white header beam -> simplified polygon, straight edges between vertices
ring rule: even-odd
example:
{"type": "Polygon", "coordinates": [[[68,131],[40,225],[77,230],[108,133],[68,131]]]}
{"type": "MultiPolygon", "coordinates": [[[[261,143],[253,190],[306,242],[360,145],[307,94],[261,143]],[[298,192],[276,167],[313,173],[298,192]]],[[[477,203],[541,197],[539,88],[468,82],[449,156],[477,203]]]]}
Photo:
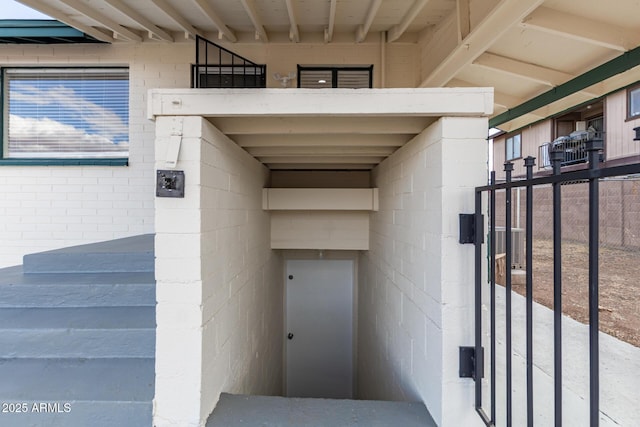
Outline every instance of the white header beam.
{"type": "Polygon", "coordinates": [[[58,0],[60,1],[83,15],[97,22],[114,32],[115,34],[132,41],[142,41],[142,37],[134,32],[122,26],[113,20],[105,16],[96,10],[91,8],[85,3],[75,0],[58,0]]]}
{"type": "Polygon", "coordinates": [[[111,7],[118,12],[128,17],[147,30],[150,34],[150,38],[154,36],[161,41],[172,42],[174,41],[173,37],[167,32],[158,27],[149,20],[120,0],[103,0],[111,7]]]}
{"type": "Polygon", "coordinates": [[[404,89],[211,89],[151,89],[148,96],[150,118],[160,115],[192,115],[210,117],[242,117],[253,116],[274,117],[278,116],[307,117],[370,116],[368,117],[391,116],[437,117],[442,116],[487,116],[493,113],[493,88],[438,88],[422,89],[408,88],[404,89]]]}

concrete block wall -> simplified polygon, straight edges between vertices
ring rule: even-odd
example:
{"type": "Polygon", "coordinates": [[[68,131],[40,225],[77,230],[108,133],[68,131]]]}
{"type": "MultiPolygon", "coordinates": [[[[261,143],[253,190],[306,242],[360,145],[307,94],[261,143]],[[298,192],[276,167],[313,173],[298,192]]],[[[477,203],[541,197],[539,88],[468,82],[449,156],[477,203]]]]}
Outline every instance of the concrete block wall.
{"type": "Polygon", "coordinates": [[[473,344],[473,246],[458,244],[458,213],[474,211],[474,187],[486,182],[487,145],[486,140],[487,119],[482,118],[441,118],[372,171],[372,184],[379,188],[380,210],[371,214],[370,251],[361,253],[359,263],[359,341],[358,390],[360,398],[423,401],[440,427],[483,425],[473,408],[473,381],[458,378],[458,347],[473,344]]]}
{"type": "Polygon", "coordinates": [[[194,56],[193,42],[172,44],[158,43],[106,45],[4,45],[0,51],[0,67],[15,66],[129,66],[130,88],[129,134],[130,146],[129,167],[77,166],[0,166],[0,254],[0,267],[21,264],[23,254],[80,244],[154,232],[154,170],[154,124],[145,117],[147,89],[162,87],[190,87],[190,64],[194,56]]]}
{"type": "Polygon", "coordinates": [[[249,394],[278,394],[282,392],[282,354],[283,308],[282,304],[283,264],[281,256],[270,249],[269,228],[269,213],[262,210],[262,188],[267,185],[268,173],[266,168],[222,134],[207,121],[199,117],[158,117],[157,122],[157,168],[165,169],[166,149],[172,133],[181,128],[183,135],[177,168],[185,172],[185,198],[156,198],[157,351],[156,360],[156,396],[154,404],[154,425],[159,426],[203,426],[222,392],[249,394]]]}

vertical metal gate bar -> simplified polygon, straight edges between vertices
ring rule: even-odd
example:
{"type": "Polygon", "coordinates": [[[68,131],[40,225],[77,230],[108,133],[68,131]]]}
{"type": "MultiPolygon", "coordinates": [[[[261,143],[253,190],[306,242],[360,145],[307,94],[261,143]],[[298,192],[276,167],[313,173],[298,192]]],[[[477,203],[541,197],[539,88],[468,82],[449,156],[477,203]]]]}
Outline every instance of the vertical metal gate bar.
{"type": "MultiPolygon", "coordinates": [[[[561,182],[553,182],[553,270],[554,292],[554,404],[554,423],[555,427],[562,427],[562,269],[562,259],[561,194],[561,182]]],[[[552,151],[550,155],[553,167],[553,174],[558,177],[561,173],[561,164],[564,158],[564,152],[560,151],[552,151]]]]}
{"type": "MultiPolygon", "coordinates": [[[[511,233],[512,221],[511,202],[512,196],[511,191],[511,187],[506,188],[505,203],[505,250],[506,254],[505,281],[506,343],[506,419],[507,427],[512,427],[512,360],[511,313],[512,309],[511,305],[512,301],[511,295],[512,289],[511,277],[512,257],[512,242],[511,233]]],[[[506,173],[506,182],[511,184],[511,177],[513,169],[513,162],[505,162],[504,169],[506,173]]]]}
{"type": "Polygon", "coordinates": [[[482,226],[482,191],[477,191],[475,195],[475,243],[474,247],[475,251],[475,310],[474,314],[475,318],[475,364],[474,369],[475,391],[475,401],[476,409],[482,409],[482,371],[483,365],[481,337],[482,339],[482,319],[481,317],[482,309],[482,239],[483,228],[482,226]]]}
{"type": "Polygon", "coordinates": [[[526,334],[526,360],[527,404],[527,427],[533,427],[533,278],[532,271],[533,263],[532,259],[533,245],[533,188],[531,184],[533,177],[533,168],[535,164],[535,159],[530,156],[525,158],[526,176],[527,181],[526,192],[526,218],[525,222],[526,232],[526,334]]]}
{"type": "MultiPolygon", "coordinates": [[[[490,389],[491,399],[491,420],[494,424],[496,421],[496,330],[496,291],[495,287],[496,275],[495,269],[496,265],[496,245],[495,232],[496,194],[493,187],[490,192],[490,259],[490,325],[491,357],[490,361],[491,367],[490,389]]],[[[496,179],[495,171],[492,171],[490,185],[495,187],[496,179]]]]}
{"type": "MultiPolygon", "coordinates": [[[[589,335],[590,371],[590,427],[597,427],[599,423],[599,315],[598,309],[599,305],[598,296],[599,266],[599,180],[598,176],[592,176],[589,181],[589,335]]],[[[599,166],[599,152],[602,147],[602,140],[594,140],[587,142],[586,147],[589,153],[590,170],[596,170],[599,166]]]]}

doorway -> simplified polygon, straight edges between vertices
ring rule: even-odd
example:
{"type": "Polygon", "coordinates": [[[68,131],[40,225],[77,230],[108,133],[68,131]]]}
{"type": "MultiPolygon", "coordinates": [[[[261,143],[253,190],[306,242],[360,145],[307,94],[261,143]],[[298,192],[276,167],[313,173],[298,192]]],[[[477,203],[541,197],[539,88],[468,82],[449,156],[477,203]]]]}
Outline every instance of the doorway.
{"type": "Polygon", "coordinates": [[[285,353],[286,396],[291,397],[305,397],[347,399],[353,398],[354,371],[353,367],[354,343],[354,260],[322,260],[287,260],[286,265],[286,285],[285,308],[286,312],[285,353]]]}

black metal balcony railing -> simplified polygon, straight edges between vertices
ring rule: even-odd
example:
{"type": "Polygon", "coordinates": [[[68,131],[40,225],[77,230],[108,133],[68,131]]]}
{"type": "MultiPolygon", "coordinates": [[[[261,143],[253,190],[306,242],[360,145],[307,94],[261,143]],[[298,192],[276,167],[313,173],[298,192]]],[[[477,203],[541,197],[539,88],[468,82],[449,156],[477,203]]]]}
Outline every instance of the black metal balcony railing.
{"type": "Polygon", "coordinates": [[[196,60],[192,67],[191,84],[192,88],[266,88],[266,65],[257,64],[218,45],[197,35],[196,38],[196,60]]]}
{"type": "MultiPolygon", "coordinates": [[[[562,157],[561,166],[566,166],[574,164],[587,162],[588,158],[588,153],[586,149],[587,142],[594,140],[604,140],[603,132],[588,130],[590,131],[576,131],[567,136],[561,136],[552,142],[544,144],[538,147],[539,169],[551,169],[551,151],[558,151],[563,153],[562,157]]],[[[599,160],[602,161],[602,155],[599,160]]]]}

